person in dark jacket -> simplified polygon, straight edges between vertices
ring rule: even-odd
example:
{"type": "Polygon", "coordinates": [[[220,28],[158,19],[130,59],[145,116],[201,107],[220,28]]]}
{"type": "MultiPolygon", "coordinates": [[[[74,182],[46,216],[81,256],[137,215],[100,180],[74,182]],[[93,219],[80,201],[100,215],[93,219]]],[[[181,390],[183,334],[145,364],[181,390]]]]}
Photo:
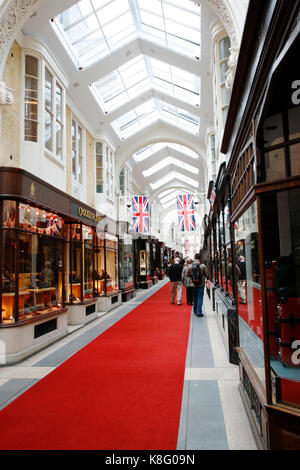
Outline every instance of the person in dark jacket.
{"type": "Polygon", "coordinates": [[[187,277],[191,278],[190,286],[192,287],[193,293],[193,306],[194,314],[199,317],[203,317],[202,309],[203,303],[204,294],[205,282],[209,277],[209,273],[207,268],[205,264],[200,262],[200,254],[196,252],[194,262],[189,268],[187,272],[187,277]],[[200,284],[195,285],[193,277],[193,268],[195,268],[198,266],[201,279],[200,284]]]}
{"type": "Polygon", "coordinates": [[[170,278],[171,284],[171,304],[175,304],[175,300],[176,292],[177,290],[177,305],[182,305],[182,274],[183,266],[182,266],[180,258],[176,258],[175,263],[171,265],[169,269],[168,276],[170,278]]]}

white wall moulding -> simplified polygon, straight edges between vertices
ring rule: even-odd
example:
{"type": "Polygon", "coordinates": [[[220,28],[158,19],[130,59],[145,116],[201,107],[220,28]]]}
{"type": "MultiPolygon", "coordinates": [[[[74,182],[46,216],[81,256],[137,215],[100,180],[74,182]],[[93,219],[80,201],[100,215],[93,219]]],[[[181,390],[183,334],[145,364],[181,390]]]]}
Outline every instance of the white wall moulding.
{"type": "Polygon", "coordinates": [[[0,84],[0,105],[10,105],[14,103],[14,98],[13,94],[10,89],[8,89],[3,81],[1,81],[0,84]]]}
{"type": "Polygon", "coordinates": [[[3,3],[1,7],[0,18],[0,78],[2,75],[6,59],[8,53],[12,43],[17,34],[18,30],[22,25],[25,20],[30,13],[32,8],[39,0],[11,0],[3,3]]]}
{"type": "MultiPolygon", "coordinates": [[[[226,0],[205,0],[213,9],[218,15],[225,27],[230,37],[231,43],[234,47],[239,46],[240,40],[239,34],[235,26],[235,22],[229,9],[226,0]]],[[[199,6],[201,5],[201,0],[190,0],[194,3],[199,6]]],[[[246,8],[240,0],[241,5],[246,11],[246,8]]]]}

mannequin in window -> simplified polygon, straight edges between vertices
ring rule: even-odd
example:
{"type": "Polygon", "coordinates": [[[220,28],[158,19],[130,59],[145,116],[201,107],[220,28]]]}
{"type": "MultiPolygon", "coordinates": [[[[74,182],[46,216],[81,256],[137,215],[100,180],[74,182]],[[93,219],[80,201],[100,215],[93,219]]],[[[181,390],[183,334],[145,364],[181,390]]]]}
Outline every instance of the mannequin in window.
{"type": "Polygon", "coordinates": [[[45,267],[42,271],[41,275],[43,284],[49,286],[53,286],[54,284],[54,274],[52,269],[51,268],[51,263],[50,261],[46,261],[45,263],[45,267]]]}

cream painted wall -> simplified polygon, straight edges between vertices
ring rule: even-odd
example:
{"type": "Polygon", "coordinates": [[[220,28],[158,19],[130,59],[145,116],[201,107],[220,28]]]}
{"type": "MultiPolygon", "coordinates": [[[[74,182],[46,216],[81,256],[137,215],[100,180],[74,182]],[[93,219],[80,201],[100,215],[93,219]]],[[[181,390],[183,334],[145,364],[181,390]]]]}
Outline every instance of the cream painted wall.
{"type": "Polygon", "coordinates": [[[0,164],[3,166],[11,166],[18,167],[20,164],[20,125],[21,103],[21,92],[22,88],[21,84],[22,78],[22,58],[21,49],[16,40],[13,44],[6,61],[3,80],[8,88],[11,88],[14,98],[14,103],[11,105],[3,105],[1,108],[1,145],[0,164]]]}

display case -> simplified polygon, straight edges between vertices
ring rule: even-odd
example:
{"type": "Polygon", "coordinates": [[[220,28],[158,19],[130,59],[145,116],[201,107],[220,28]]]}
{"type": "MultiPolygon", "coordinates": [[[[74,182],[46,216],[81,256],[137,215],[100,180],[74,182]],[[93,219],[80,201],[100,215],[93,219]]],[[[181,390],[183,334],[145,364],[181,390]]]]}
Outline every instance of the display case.
{"type": "Polygon", "coordinates": [[[16,201],[3,200],[1,204],[1,262],[0,266],[1,272],[1,324],[6,325],[21,322],[59,311],[63,306],[63,249],[64,223],[62,218],[55,214],[35,206],[16,201]]]}
{"type": "Polygon", "coordinates": [[[126,301],[134,297],[135,293],[134,284],[134,258],[133,239],[132,234],[128,233],[129,231],[128,224],[124,222],[119,222],[119,266],[120,288],[122,292],[122,301],[126,301]]]}
{"type": "Polygon", "coordinates": [[[148,288],[152,286],[151,274],[150,243],[147,236],[147,238],[142,238],[140,237],[134,240],[135,265],[135,272],[136,288],[148,288]]]}
{"type": "Polygon", "coordinates": [[[105,270],[105,255],[104,238],[103,234],[99,233],[100,234],[95,234],[95,238],[94,261],[94,268],[93,275],[95,290],[95,296],[105,296],[105,278],[103,274],[105,270]]]}
{"type": "Polygon", "coordinates": [[[115,294],[119,292],[119,284],[118,261],[118,238],[108,233],[105,233],[105,271],[101,275],[102,279],[105,279],[105,285],[106,295],[111,295],[115,294]]]}

